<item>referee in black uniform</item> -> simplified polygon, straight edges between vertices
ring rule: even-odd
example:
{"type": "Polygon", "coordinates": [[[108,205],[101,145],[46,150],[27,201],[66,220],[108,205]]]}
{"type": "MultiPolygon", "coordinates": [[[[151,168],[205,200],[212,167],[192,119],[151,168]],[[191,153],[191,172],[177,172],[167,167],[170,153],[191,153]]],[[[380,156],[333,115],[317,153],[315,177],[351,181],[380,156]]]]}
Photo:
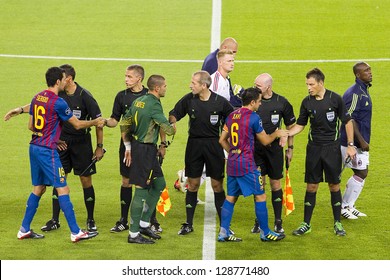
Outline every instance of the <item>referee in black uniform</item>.
{"type": "MultiPolygon", "coordinates": [[[[259,141],[255,141],[255,153],[254,153],[256,165],[260,168],[262,177],[263,186],[266,186],[266,175],[268,175],[270,182],[272,197],[272,204],[274,212],[274,228],[275,232],[282,234],[284,233],[281,216],[282,214],[282,208],[283,192],[280,180],[283,176],[284,160],[283,148],[279,144],[279,139],[277,139],[267,146],[263,146],[259,141]]],[[[262,99],[261,104],[257,112],[261,119],[264,130],[267,134],[271,134],[276,130],[282,128],[282,120],[287,129],[290,129],[296,120],[292,106],[286,98],[272,91],[273,79],[268,73],[263,73],[256,77],[254,84],[256,88],[261,89],[262,99]]],[[[286,156],[288,163],[291,161],[293,153],[293,136],[288,136],[288,148],[286,151],[286,156]]],[[[251,233],[260,233],[260,229],[257,219],[251,233]]]]}
{"type": "Polygon", "coordinates": [[[293,231],[293,235],[303,235],[311,232],[311,220],[316,201],[316,193],[319,187],[319,183],[324,181],[323,174],[325,174],[325,180],[328,184],[331,196],[331,203],[333,212],[334,224],[334,231],[337,236],[345,236],[346,233],[340,221],[342,196],[340,190],[340,177],[342,161],[339,132],[341,122],[345,125],[348,142],[353,144],[347,147],[347,157],[354,159],[356,152],[353,142],[354,137],[353,124],[341,96],[325,88],[324,85],[325,76],[320,69],[315,68],[306,73],[306,84],[308,89],[309,95],[303,99],[300,109],[300,114],[296,124],[290,130],[288,134],[292,136],[302,131],[310,119],[310,127],[306,152],[305,182],[307,183],[307,187],[304,202],[304,220],[298,228],[293,231]]]}
{"type": "MultiPolygon", "coordinates": [[[[57,148],[59,153],[61,162],[63,166],[66,176],[73,170],[75,175],[79,175],[82,186],[84,195],[84,200],[87,211],[87,227],[88,231],[97,231],[96,223],[94,219],[95,193],[92,183],[92,175],[96,173],[96,167],[94,163],[87,171],[86,169],[94,158],[98,160],[102,159],[104,154],[103,149],[103,129],[96,127],[96,135],[97,147],[93,151],[90,128],[77,130],[66,121],[63,125],[57,148]]],[[[66,79],[65,91],[59,92],[58,96],[65,100],[75,116],[80,120],[87,120],[94,119],[101,116],[101,112],[98,104],[90,92],[75,82],[76,73],[74,67],[68,64],[64,64],[59,67],[65,71],[66,79]]],[[[53,208],[52,217],[41,229],[43,231],[49,231],[58,229],[60,225],[59,219],[60,209],[57,190],[53,187],[52,204],[53,208]]],[[[14,109],[8,112],[5,117],[6,120],[13,116],[28,112],[30,108],[30,103],[22,107],[14,109]]]]}
{"type": "Polygon", "coordinates": [[[206,176],[211,177],[211,183],[214,193],[214,200],[216,210],[221,221],[221,208],[225,199],[225,193],[223,187],[223,182],[225,167],[225,159],[223,150],[219,143],[219,137],[224,122],[226,118],[233,110],[233,108],[227,99],[209,90],[211,79],[209,73],[205,71],[198,71],[193,74],[190,86],[192,92],[188,93],[178,101],[174,107],[169,113],[169,122],[174,123],[189,114],[189,134],[186,148],[185,159],[185,173],[188,178],[188,188],[185,201],[186,209],[186,222],[182,226],[178,233],[180,235],[185,235],[193,231],[193,220],[197,202],[197,195],[200,183],[200,179],[205,164],[206,168],[206,176]]]}

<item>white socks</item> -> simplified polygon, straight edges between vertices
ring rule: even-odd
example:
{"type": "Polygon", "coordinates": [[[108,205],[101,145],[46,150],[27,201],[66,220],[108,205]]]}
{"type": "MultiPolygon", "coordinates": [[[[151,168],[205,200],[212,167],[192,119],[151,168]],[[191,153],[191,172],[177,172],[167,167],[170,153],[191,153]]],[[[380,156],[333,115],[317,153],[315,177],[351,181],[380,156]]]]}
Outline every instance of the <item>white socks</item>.
{"type": "Polygon", "coordinates": [[[347,182],[346,187],[344,194],[342,198],[342,208],[348,207],[350,208],[354,208],[355,203],[359,196],[363,188],[365,181],[365,180],[355,175],[352,175],[347,182]]]}

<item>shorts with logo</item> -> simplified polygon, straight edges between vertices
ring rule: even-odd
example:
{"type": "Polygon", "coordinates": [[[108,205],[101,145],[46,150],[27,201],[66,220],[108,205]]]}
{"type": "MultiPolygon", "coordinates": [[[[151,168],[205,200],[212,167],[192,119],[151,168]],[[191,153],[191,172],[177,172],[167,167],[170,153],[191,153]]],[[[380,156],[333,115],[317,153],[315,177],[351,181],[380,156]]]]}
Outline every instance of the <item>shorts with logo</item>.
{"type": "Polygon", "coordinates": [[[261,195],[265,193],[264,189],[262,185],[262,180],[260,172],[256,170],[252,173],[246,174],[243,176],[227,176],[227,194],[230,196],[239,197],[237,196],[242,195],[245,197],[252,195],[261,195]]]}
{"type": "Polygon", "coordinates": [[[202,172],[205,164],[206,168],[206,176],[210,177],[217,180],[224,178],[225,166],[225,157],[223,149],[219,143],[219,138],[188,138],[186,149],[185,158],[185,173],[187,177],[193,178],[197,178],[202,176],[202,172]]]}
{"type": "MultiPolygon", "coordinates": [[[[67,145],[67,149],[63,151],[58,151],[60,158],[66,174],[69,174],[73,170],[75,175],[80,175],[88,166],[92,161],[93,155],[93,151],[91,138],[91,134],[86,134],[86,135],[63,139],[67,145]]],[[[94,163],[82,176],[89,176],[96,173],[96,166],[94,163]]]]}
{"type": "Polygon", "coordinates": [[[309,142],[306,147],[305,182],[308,183],[316,184],[324,181],[323,174],[325,174],[325,182],[336,184],[340,183],[340,179],[339,176],[341,172],[341,168],[342,162],[341,156],[340,141],[335,141],[331,143],[323,145],[315,144],[309,142]]]}
{"type": "Polygon", "coordinates": [[[41,185],[59,187],[63,187],[67,186],[64,169],[63,168],[57,151],[46,147],[30,144],[29,150],[30,160],[30,164],[32,183],[33,186],[39,186],[41,185]]]}
{"type": "MultiPolygon", "coordinates": [[[[362,151],[362,149],[361,148],[357,148],[356,151],[357,152],[354,160],[353,160],[346,164],[346,167],[353,169],[360,170],[365,170],[368,168],[369,162],[369,152],[367,151],[362,151]]],[[[346,154],[347,148],[346,146],[341,146],[342,159],[344,159],[346,158],[346,154]]]]}
{"type": "Polygon", "coordinates": [[[157,158],[157,148],[155,144],[151,144],[141,143],[134,139],[131,143],[131,162],[130,177],[129,183],[143,188],[147,188],[151,187],[154,179],[158,177],[163,177],[163,173],[160,165],[157,158]]]}
{"type": "Polygon", "coordinates": [[[262,176],[268,175],[269,178],[276,180],[283,178],[283,169],[284,159],[283,148],[279,144],[279,140],[272,142],[269,146],[264,146],[259,143],[255,143],[255,149],[254,156],[256,164],[260,168],[262,176]]]}

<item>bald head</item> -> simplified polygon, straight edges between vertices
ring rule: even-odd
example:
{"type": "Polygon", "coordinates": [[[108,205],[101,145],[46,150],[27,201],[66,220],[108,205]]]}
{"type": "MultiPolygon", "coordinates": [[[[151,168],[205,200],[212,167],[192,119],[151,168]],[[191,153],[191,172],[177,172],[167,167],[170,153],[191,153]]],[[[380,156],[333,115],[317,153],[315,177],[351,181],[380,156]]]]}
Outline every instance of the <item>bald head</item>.
{"type": "Polygon", "coordinates": [[[259,75],[256,78],[254,83],[256,88],[260,89],[263,95],[271,94],[272,92],[272,88],[273,80],[271,75],[267,73],[263,73],[259,75]]]}
{"type": "Polygon", "coordinates": [[[234,55],[237,53],[238,49],[238,45],[237,41],[233,38],[232,37],[228,37],[223,40],[220,46],[220,50],[226,49],[232,51],[234,55]]]}

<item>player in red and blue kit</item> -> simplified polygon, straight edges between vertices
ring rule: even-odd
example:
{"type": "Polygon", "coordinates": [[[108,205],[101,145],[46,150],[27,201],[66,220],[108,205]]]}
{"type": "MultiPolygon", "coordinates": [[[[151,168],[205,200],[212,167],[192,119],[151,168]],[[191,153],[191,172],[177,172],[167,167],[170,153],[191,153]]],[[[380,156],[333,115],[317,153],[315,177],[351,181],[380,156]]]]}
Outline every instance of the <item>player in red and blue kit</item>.
{"type": "Polygon", "coordinates": [[[74,242],[94,237],[99,233],[81,230],[77,224],[72,202],[69,196],[69,188],[67,184],[64,170],[61,163],[57,149],[57,145],[62,129],[62,122],[67,121],[77,129],[87,128],[96,125],[103,126],[104,121],[101,117],[90,121],[80,121],[75,117],[67,104],[62,98],[58,97],[58,92],[64,89],[65,85],[65,71],[58,67],[52,67],[47,70],[46,75],[46,81],[49,88],[41,92],[33,97],[30,107],[30,117],[28,126],[32,133],[32,138],[29,151],[33,190],[28,199],[25,214],[19,231],[17,235],[18,239],[24,239],[29,238],[36,239],[40,239],[45,236],[35,233],[30,227],[31,223],[39,205],[40,198],[46,190],[46,186],[53,186],[57,189],[60,206],[65,216],[71,231],[71,241],[74,242]]]}
{"type": "Polygon", "coordinates": [[[219,141],[223,148],[229,153],[227,163],[227,194],[221,212],[221,226],[218,238],[219,242],[239,242],[243,240],[229,233],[229,229],[236,201],[241,194],[245,197],[250,195],[254,195],[255,201],[255,213],[260,225],[260,239],[263,241],[278,241],[284,238],[286,235],[276,233],[270,230],[268,226],[268,213],[266,205],[266,195],[261,180],[261,175],[257,168],[254,156],[254,149],[255,137],[264,145],[268,145],[278,137],[282,137],[280,144],[286,144],[288,132],[285,130],[277,130],[271,134],[266,134],[262,126],[260,117],[254,112],[258,110],[261,103],[261,93],[259,89],[255,88],[248,88],[243,92],[242,97],[243,107],[236,110],[228,116],[221,135],[219,141]]]}

